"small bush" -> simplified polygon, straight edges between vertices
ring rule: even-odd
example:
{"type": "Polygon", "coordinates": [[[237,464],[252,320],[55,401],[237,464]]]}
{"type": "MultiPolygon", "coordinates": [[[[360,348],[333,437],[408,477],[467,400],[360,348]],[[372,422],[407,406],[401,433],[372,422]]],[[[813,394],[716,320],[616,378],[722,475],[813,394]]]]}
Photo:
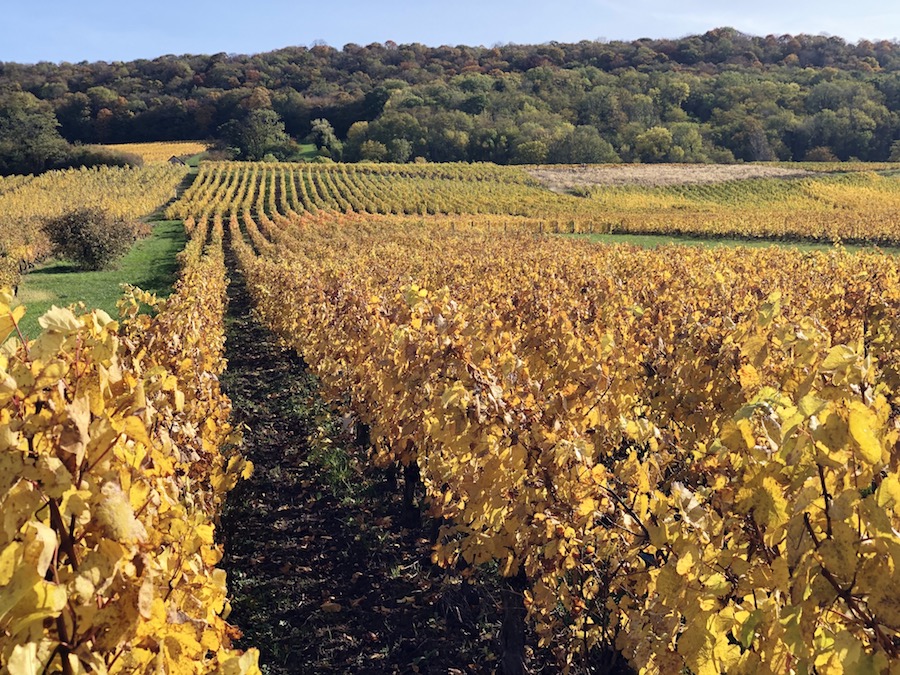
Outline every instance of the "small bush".
{"type": "Polygon", "coordinates": [[[830,148],[823,146],[819,146],[809,149],[804,157],[804,161],[811,162],[834,162],[839,161],[830,148]]]}
{"type": "Polygon", "coordinates": [[[146,227],[118,219],[102,209],[96,208],[80,208],[68,212],[59,217],[47,220],[43,225],[43,229],[53,246],[55,255],[73,262],[81,268],[88,270],[98,270],[110,267],[116,260],[127,252],[138,236],[146,233],[146,227]]]}

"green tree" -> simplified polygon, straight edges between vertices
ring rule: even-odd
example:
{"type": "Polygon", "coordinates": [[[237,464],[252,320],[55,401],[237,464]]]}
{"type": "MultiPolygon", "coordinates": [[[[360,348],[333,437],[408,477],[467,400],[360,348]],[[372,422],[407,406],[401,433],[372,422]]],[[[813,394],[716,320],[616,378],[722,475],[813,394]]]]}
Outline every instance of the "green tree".
{"type": "Polygon", "coordinates": [[[388,148],[381,142],[373,140],[366,140],[361,144],[359,152],[360,159],[379,162],[385,161],[388,157],[388,148]]]}
{"type": "Polygon", "coordinates": [[[388,152],[388,158],[391,162],[402,163],[408,162],[412,154],[413,147],[411,142],[404,138],[395,138],[390,141],[387,146],[388,152]]]}
{"type": "Polygon", "coordinates": [[[265,155],[270,153],[276,156],[289,154],[292,144],[290,137],[285,132],[284,125],[279,116],[274,110],[262,108],[249,111],[243,121],[232,120],[223,126],[222,133],[228,143],[237,149],[239,158],[244,160],[255,161],[261,160],[265,155]]]}
{"type": "Polygon", "coordinates": [[[548,153],[548,149],[546,143],[540,140],[528,140],[518,144],[514,147],[512,159],[513,163],[518,164],[542,164],[547,161],[548,153]]]}
{"type": "Polygon", "coordinates": [[[327,119],[319,118],[312,121],[311,126],[312,130],[310,134],[313,142],[319,147],[320,151],[324,151],[323,155],[330,157],[335,160],[340,160],[342,156],[343,146],[341,142],[337,137],[334,128],[327,119]]]}
{"type": "Polygon", "coordinates": [[[127,252],[138,236],[139,228],[136,224],[116,218],[108,212],[98,208],[84,207],[67,212],[62,215],[44,222],[43,228],[54,248],[55,254],[74,263],[83,270],[99,270],[111,267],[115,261],[127,252]]]}
{"type": "Polygon", "coordinates": [[[558,138],[550,145],[548,153],[548,163],[612,163],[621,161],[610,143],[600,136],[599,131],[593,126],[578,126],[571,129],[558,138]]]}
{"type": "Polygon", "coordinates": [[[634,145],[634,150],[639,159],[643,162],[662,162],[668,160],[674,144],[674,139],[672,133],[666,127],[655,126],[640,134],[635,138],[634,145]]]}
{"type": "Polygon", "coordinates": [[[40,101],[30,93],[17,90],[0,93],[0,175],[39,173],[65,161],[69,153],[70,145],[58,133],[58,121],[49,105],[40,101]]]}

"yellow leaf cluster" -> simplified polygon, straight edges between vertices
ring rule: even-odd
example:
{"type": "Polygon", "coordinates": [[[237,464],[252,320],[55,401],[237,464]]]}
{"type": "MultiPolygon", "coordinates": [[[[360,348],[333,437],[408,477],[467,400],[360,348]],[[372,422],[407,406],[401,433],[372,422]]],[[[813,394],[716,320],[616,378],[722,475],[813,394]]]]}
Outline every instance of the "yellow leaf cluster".
{"type": "MultiPolygon", "coordinates": [[[[121,324],[98,312],[79,315],[56,307],[40,319],[45,332],[26,345],[10,339],[0,352],[0,628],[0,670],[17,673],[70,672],[259,673],[255,649],[243,654],[231,648],[224,572],[215,567],[223,554],[214,539],[214,525],[224,493],[251,467],[238,455],[225,456],[221,451],[229,436],[230,402],[220,390],[216,376],[221,371],[225,277],[221,224],[203,250],[208,231],[199,226],[184,255],[184,269],[173,296],[163,304],[134,288],[124,298],[121,324]],[[135,313],[139,301],[156,305],[155,317],[135,313]]],[[[19,318],[3,304],[0,314],[13,322],[19,318]]]]}

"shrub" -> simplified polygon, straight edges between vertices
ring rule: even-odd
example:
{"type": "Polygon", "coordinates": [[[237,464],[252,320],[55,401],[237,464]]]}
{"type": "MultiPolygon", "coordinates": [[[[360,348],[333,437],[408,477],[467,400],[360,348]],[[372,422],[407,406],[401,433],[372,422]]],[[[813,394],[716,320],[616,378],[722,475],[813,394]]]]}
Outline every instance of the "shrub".
{"type": "Polygon", "coordinates": [[[804,161],[811,162],[834,162],[838,161],[838,157],[836,157],[830,148],[825,146],[819,146],[809,149],[804,157],[804,161]]]}
{"type": "Polygon", "coordinates": [[[111,266],[113,262],[127,252],[138,236],[146,233],[146,227],[117,218],[102,209],[85,207],[66,212],[61,216],[44,221],[43,229],[53,246],[54,252],[57,256],[70,260],[83,269],[90,270],[99,270],[111,266]]]}

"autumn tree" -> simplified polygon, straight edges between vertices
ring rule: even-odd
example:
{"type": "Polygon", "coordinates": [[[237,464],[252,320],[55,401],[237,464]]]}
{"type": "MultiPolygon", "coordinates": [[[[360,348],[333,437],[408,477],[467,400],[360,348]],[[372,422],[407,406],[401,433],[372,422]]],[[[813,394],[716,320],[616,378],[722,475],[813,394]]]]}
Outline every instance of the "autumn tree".
{"type": "Polygon", "coordinates": [[[221,129],[221,133],[227,143],[236,149],[239,159],[253,161],[261,160],[267,154],[284,155],[290,153],[293,142],[285,131],[284,125],[279,116],[274,110],[267,108],[251,109],[241,121],[233,120],[225,124],[221,129]]]}
{"type": "Polygon", "coordinates": [[[12,90],[0,95],[0,175],[39,173],[66,159],[69,151],[69,144],[58,133],[58,121],[49,105],[40,101],[30,93],[19,90],[12,90]]]}

